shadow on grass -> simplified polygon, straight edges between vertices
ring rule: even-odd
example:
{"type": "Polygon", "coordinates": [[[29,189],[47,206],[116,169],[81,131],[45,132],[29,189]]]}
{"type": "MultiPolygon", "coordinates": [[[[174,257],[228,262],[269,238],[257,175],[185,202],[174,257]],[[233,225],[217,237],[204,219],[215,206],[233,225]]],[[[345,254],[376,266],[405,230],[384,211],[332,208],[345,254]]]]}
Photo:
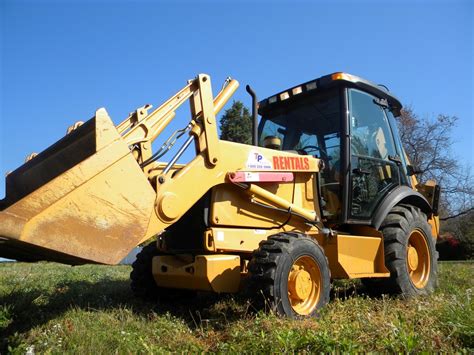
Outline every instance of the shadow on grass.
{"type": "MultiPolygon", "coordinates": [[[[60,316],[72,308],[90,311],[104,311],[122,308],[130,309],[136,315],[152,319],[157,315],[169,314],[186,322],[192,328],[212,327],[216,330],[255,313],[256,309],[252,305],[247,294],[227,295],[220,295],[209,293],[198,293],[195,297],[165,298],[148,301],[137,298],[131,292],[129,281],[103,279],[96,282],[82,281],[61,282],[56,284],[52,293],[39,288],[26,288],[13,291],[0,297],[0,306],[8,306],[11,322],[5,327],[0,329],[0,353],[6,352],[9,344],[8,338],[18,333],[24,333],[51,320],[60,316]]],[[[331,300],[338,299],[343,300],[356,296],[372,296],[360,285],[350,283],[341,285],[335,285],[331,292],[331,300]]]]}
{"type": "Polygon", "coordinates": [[[330,302],[336,299],[343,300],[355,297],[362,297],[376,299],[380,299],[389,295],[383,293],[383,288],[374,283],[373,285],[368,287],[361,282],[360,280],[356,281],[352,280],[348,282],[346,280],[342,281],[337,281],[333,282],[330,295],[330,302]]]}
{"type": "Polygon", "coordinates": [[[152,319],[157,316],[168,314],[186,321],[191,328],[202,327],[203,323],[207,326],[224,321],[228,323],[242,318],[247,312],[245,301],[240,301],[241,296],[218,295],[210,293],[199,293],[193,298],[186,297],[170,299],[166,297],[155,300],[143,300],[135,297],[131,291],[129,281],[103,279],[96,282],[76,281],[57,283],[53,293],[37,288],[27,288],[13,291],[0,297],[0,305],[8,308],[10,323],[4,328],[0,327],[0,354],[7,352],[8,346],[8,338],[18,333],[25,333],[32,329],[60,316],[67,311],[73,308],[88,311],[104,311],[122,308],[130,309],[134,314],[152,319]]]}

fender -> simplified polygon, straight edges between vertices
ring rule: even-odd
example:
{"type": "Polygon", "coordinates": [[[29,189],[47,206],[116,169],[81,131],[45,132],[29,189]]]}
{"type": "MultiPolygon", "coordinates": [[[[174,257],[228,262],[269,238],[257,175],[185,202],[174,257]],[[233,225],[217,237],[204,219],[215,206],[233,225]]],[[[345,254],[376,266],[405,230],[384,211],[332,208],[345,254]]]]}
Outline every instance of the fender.
{"type": "Polygon", "coordinates": [[[432,207],[423,195],[416,191],[406,186],[399,186],[394,189],[390,191],[380,204],[372,220],[372,224],[374,228],[379,229],[383,221],[394,206],[400,203],[406,203],[419,208],[426,214],[429,216],[432,212],[432,207]]]}

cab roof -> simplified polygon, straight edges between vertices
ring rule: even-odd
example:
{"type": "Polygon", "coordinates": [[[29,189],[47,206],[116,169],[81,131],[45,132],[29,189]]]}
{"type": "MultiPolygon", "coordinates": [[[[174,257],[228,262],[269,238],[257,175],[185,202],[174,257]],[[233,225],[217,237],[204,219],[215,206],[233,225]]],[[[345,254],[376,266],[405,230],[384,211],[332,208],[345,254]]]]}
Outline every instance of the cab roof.
{"type": "Polygon", "coordinates": [[[269,97],[259,102],[259,113],[261,114],[274,107],[281,106],[282,103],[294,97],[315,94],[320,90],[338,86],[354,87],[369,93],[381,99],[387,100],[388,104],[396,116],[398,116],[402,107],[402,105],[398,98],[389,92],[387,88],[357,76],[342,72],[335,72],[288,89],[277,94],[269,97]]]}

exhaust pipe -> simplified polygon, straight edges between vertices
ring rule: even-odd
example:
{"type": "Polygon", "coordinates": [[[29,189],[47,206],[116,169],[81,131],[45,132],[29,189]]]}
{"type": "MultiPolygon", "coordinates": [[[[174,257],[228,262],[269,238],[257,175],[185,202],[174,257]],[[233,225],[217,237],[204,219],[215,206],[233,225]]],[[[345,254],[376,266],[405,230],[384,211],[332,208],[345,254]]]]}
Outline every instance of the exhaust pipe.
{"type": "Polygon", "coordinates": [[[252,98],[252,145],[257,146],[258,146],[258,122],[257,97],[255,92],[248,84],[246,87],[246,91],[249,93],[252,98]]]}

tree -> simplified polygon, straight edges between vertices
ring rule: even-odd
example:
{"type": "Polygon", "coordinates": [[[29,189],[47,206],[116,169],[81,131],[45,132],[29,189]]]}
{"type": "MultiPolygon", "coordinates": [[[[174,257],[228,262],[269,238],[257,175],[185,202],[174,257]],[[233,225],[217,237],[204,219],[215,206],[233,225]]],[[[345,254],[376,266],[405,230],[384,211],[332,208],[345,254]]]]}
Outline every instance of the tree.
{"type": "Polygon", "coordinates": [[[405,108],[397,119],[401,138],[405,149],[412,165],[416,166],[420,172],[417,177],[420,181],[435,180],[440,186],[442,192],[440,210],[441,220],[441,235],[437,246],[441,259],[468,259],[474,257],[474,214],[473,210],[474,204],[474,180],[469,166],[463,163],[452,153],[451,148],[453,144],[452,130],[455,126],[458,118],[454,116],[440,115],[434,118],[421,119],[413,112],[412,108],[405,108]],[[451,214],[455,216],[445,217],[451,214]]]}
{"type": "Polygon", "coordinates": [[[474,207],[474,180],[468,165],[461,162],[450,150],[453,143],[452,131],[458,120],[456,116],[439,115],[434,118],[421,119],[414,113],[411,107],[402,110],[402,114],[397,118],[400,134],[404,147],[412,165],[416,166],[420,172],[416,177],[421,181],[434,180],[441,186],[442,196],[441,200],[442,214],[454,213],[474,207]]]}
{"type": "Polygon", "coordinates": [[[224,114],[220,119],[221,139],[239,143],[251,144],[252,140],[252,120],[249,111],[241,101],[234,101],[231,108],[226,110],[224,114]]]}

